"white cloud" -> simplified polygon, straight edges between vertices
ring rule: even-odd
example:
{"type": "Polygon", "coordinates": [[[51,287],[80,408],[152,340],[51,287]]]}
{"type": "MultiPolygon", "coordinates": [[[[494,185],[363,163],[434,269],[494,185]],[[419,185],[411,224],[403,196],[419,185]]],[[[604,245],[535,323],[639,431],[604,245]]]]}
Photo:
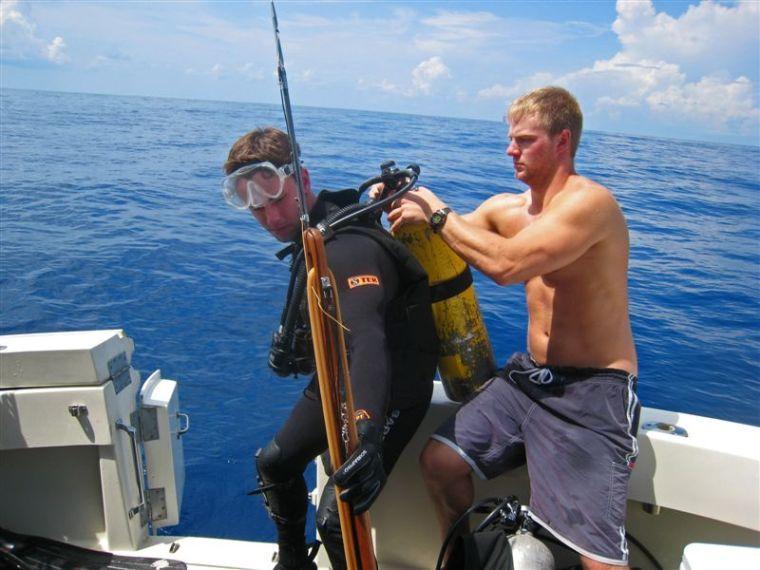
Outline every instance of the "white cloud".
{"type": "Polygon", "coordinates": [[[0,2],[0,27],[7,25],[14,24],[32,36],[34,32],[34,27],[25,17],[18,8],[18,0],[5,0],[4,2],[0,2]]]}
{"type": "Polygon", "coordinates": [[[515,98],[523,93],[547,84],[552,83],[553,75],[546,73],[538,73],[522,78],[509,86],[498,83],[478,91],[478,98],[483,99],[499,99],[506,100],[515,98]]]}
{"type": "Polygon", "coordinates": [[[435,16],[421,20],[423,24],[448,30],[449,31],[471,33],[473,27],[481,27],[486,24],[496,22],[500,19],[493,14],[488,12],[463,12],[439,11],[435,16]]]}
{"type": "Polygon", "coordinates": [[[84,67],[87,69],[93,69],[107,67],[117,64],[122,64],[130,62],[131,58],[126,54],[118,50],[114,50],[106,54],[99,54],[92,58],[89,64],[84,67]]]}
{"type": "Polygon", "coordinates": [[[450,78],[451,74],[448,68],[439,56],[435,56],[418,64],[412,72],[412,83],[414,91],[425,94],[429,94],[435,81],[442,78],[450,78]]]}
{"type": "Polygon", "coordinates": [[[405,88],[385,78],[380,81],[376,81],[365,78],[359,78],[357,81],[357,88],[364,91],[368,91],[377,90],[385,94],[398,95],[406,97],[410,97],[414,94],[410,88],[405,88]]]}
{"type": "Polygon", "coordinates": [[[65,52],[66,45],[62,37],[56,36],[53,40],[47,47],[47,59],[55,63],[61,64],[70,60],[65,52]]]}
{"type": "Polygon", "coordinates": [[[403,93],[403,89],[386,79],[383,79],[380,83],[376,85],[382,91],[388,93],[392,93],[399,94],[403,93]]]}
{"type": "Polygon", "coordinates": [[[0,2],[0,54],[5,58],[10,57],[16,59],[29,59],[38,51],[40,42],[35,38],[35,26],[23,13],[18,2],[14,0],[0,2]]]}
{"type": "Polygon", "coordinates": [[[358,79],[357,87],[362,90],[369,90],[376,89],[387,94],[399,95],[409,98],[421,95],[429,95],[433,93],[437,84],[442,80],[451,78],[451,72],[440,56],[434,56],[419,63],[411,72],[411,84],[404,86],[385,78],[380,81],[374,81],[363,77],[358,79]]]}
{"type": "Polygon", "coordinates": [[[300,81],[308,83],[312,81],[315,77],[315,73],[313,69],[309,68],[301,71],[298,77],[300,81]]]}
{"type": "Polygon", "coordinates": [[[497,50],[509,45],[557,44],[574,39],[599,36],[607,31],[605,28],[584,22],[555,22],[547,20],[531,20],[523,18],[504,18],[489,12],[470,12],[438,11],[435,15],[421,20],[424,27],[418,30],[414,38],[414,46],[418,49],[429,53],[448,54],[482,54],[484,50],[497,50]]]}
{"type": "Polygon", "coordinates": [[[729,83],[715,77],[704,77],[699,82],[680,85],[671,85],[667,89],[650,94],[647,98],[647,102],[652,110],[658,114],[668,117],[675,116],[690,119],[696,116],[705,119],[715,130],[722,130],[726,127],[735,127],[745,134],[750,134],[756,131],[760,116],[760,111],[753,104],[754,88],[752,82],[747,78],[742,76],[729,83]]]}
{"type": "Polygon", "coordinates": [[[255,66],[252,62],[248,62],[237,67],[237,71],[239,75],[246,79],[250,81],[254,81],[263,80],[266,76],[262,68],[255,66]]]}
{"type": "Polygon", "coordinates": [[[499,22],[499,18],[488,12],[461,12],[439,11],[435,16],[423,19],[422,23],[430,29],[424,30],[414,39],[417,47],[426,51],[440,53],[451,50],[455,50],[459,46],[473,46],[493,35],[490,27],[499,22]]]}
{"type": "Polygon", "coordinates": [[[217,62],[209,67],[199,69],[195,67],[191,67],[185,68],[184,74],[192,76],[203,76],[210,77],[216,80],[234,78],[249,81],[257,81],[265,79],[266,75],[262,69],[250,62],[244,64],[234,65],[224,65],[217,62]]]}
{"type": "Polygon", "coordinates": [[[687,79],[677,65],[663,61],[642,60],[634,61],[625,53],[618,53],[609,60],[596,61],[593,66],[569,73],[554,79],[555,83],[566,86],[586,99],[603,100],[608,104],[616,104],[620,106],[640,106],[650,94],[673,85],[683,85],[687,79]]]}
{"type": "Polygon", "coordinates": [[[514,86],[508,86],[498,83],[486,88],[482,89],[478,91],[478,97],[484,99],[505,99],[513,96],[517,93],[514,86]]]}
{"type": "Polygon", "coordinates": [[[706,130],[728,133],[735,130],[748,135],[756,129],[760,118],[753,84],[747,77],[741,76],[735,79],[727,79],[720,75],[707,76],[690,80],[678,64],[661,61],[644,60],[632,61],[628,55],[619,53],[609,60],[598,61],[590,68],[583,69],[555,78],[553,83],[566,86],[582,100],[593,102],[589,113],[600,113],[613,118],[621,118],[620,110],[647,112],[662,124],[703,125],[706,130]]]}
{"type": "Polygon", "coordinates": [[[0,53],[5,58],[25,60],[43,59],[58,64],[69,62],[69,58],[65,51],[66,44],[62,36],[56,36],[49,42],[37,36],[36,25],[25,12],[25,6],[16,0],[3,0],[0,5],[0,53]]]}
{"type": "Polygon", "coordinates": [[[756,62],[757,48],[748,52],[757,42],[760,13],[760,3],[754,1],[738,3],[734,6],[728,6],[705,0],[697,5],[690,6],[686,12],[676,19],[664,12],[656,12],[651,0],[634,2],[618,0],[616,7],[618,15],[612,27],[618,36],[625,53],[633,59],[659,59],[666,55],[669,60],[678,62],[681,67],[702,75],[730,69],[733,62],[737,65],[732,72],[745,68],[749,57],[754,57],[756,62]]]}
{"type": "Polygon", "coordinates": [[[331,19],[319,16],[300,14],[298,14],[287,20],[287,29],[296,28],[303,28],[311,30],[315,28],[328,28],[335,23],[331,19]]]}
{"type": "Polygon", "coordinates": [[[677,18],[656,11],[651,0],[635,1],[619,0],[617,4],[618,17],[613,25],[623,49],[609,59],[596,61],[592,66],[561,74],[538,73],[521,79],[509,86],[497,84],[479,92],[479,97],[511,99],[524,92],[542,85],[554,84],[567,87],[582,101],[587,114],[619,119],[624,111],[635,116],[643,112],[663,124],[704,125],[711,130],[726,133],[737,130],[743,133],[756,132],[759,116],[756,87],[745,74],[733,78],[724,61],[729,52],[737,58],[757,57],[760,41],[757,35],[757,24],[760,4],[752,3],[724,6],[705,0],[677,18]],[[722,52],[721,57],[710,57],[718,51],[722,52]]]}

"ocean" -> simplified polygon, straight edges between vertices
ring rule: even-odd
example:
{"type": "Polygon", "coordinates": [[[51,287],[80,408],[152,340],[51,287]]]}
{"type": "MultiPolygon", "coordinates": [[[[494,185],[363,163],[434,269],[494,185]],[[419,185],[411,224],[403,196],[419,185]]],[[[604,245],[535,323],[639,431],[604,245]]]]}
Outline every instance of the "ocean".
{"type": "MultiPolygon", "coordinates": [[[[265,365],[271,336],[279,318],[288,276],[287,265],[273,255],[281,247],[246,214],[227,207],[220,192],[221,168],[232,141],[253,127],[270,124],[284,128],[280,106],[237,103],[27,91],[0,90],[0,334],[122,327],[137,343],[133,363],[145,377],[156,368],[180,383],[181,408],[191,416],[191,430],[185,437],[186,481],[181,524],[168,533],[272,541],[275,533],[259,499],[244,495],[256,485],[251,455],[273,435],[307,380],[277,378],[265,365]]],[[[760,148],[590,132],[584,133],[577,159],[577,171],[611,188],[627,217],[631,234],[630,307],[640,365],[639,395],[644,405],[760,425],[760,238],[760,148]]],[[[438,192],[457,212],[469,211],[494,193],[521,191],[505,153],[506,127],[504,123],[331,109],[295,107],[295,123],[304,161],[317,189],[355,187],[378,172],[379,164],[389,159],[422,166],[420,182],[438,192]]],[[[498,361],[503,362],[512,352],[524,349],[526,318],[522,286],[499,287],[476,272],[476,289],[498,361]]]]}

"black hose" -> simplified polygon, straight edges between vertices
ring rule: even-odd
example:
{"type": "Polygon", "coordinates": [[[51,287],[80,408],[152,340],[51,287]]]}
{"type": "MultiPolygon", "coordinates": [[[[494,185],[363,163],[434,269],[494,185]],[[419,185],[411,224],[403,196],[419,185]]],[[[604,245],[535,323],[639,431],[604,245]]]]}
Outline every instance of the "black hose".
{"type": "Polygon", "coordinates": [[[476,528],[474,532],[479,532],[485,529],[492,524],[497,524],[493,521],[501,515],[502,510],[510,504],[514,499],[514,497],[509,497],[500,502],[476,528]]]}
{"type": "Polygon", "coordinates": [[[317,226],[323,234],[331,232],[341,227],[352,220],[375,210],[375,203],[371,204],[369,208],[366,204],[355,203],[345,206],[334,212],[327,217],[321,222],[317,226]]]}
{"type": "MultiPolygon", "coordinates": [[[[303,255],[303,251],[302,249],[293,254],[290,267],[290,276],[288,288],[286,295],[286,301],[290,300],[298,275],[298,271],[293,271],[293,269],[299,261],[303,255]]],[[[286,302],[281,315],[280,324],[284,326],[288,318],[290,303],[286,302]]]]}
{"type": "MultiPolygon", "coordinates": [[[[377,211],[392,201],[397,199],[404,194],[413,188],[417,181],[420,170],[417,165],[410,165],[405,169],[396,171],[390,176],[387,174],[382,174],[366,181],[360,185],[358,191],[360,195],[370,187],[375,184],[380,183],[389,183],[393,180],[401,180],[406,179],[406,183],[400,188],[382,199],[371,201],[365,204],[360,204],[358,209],[340,218],[333,218],[331,215],[332,221],[328,224],[320,224],[330,230],[334,230],[340,228],[353,218],[362,216],[371,212],[377,211]]],[[[346,208],[353,208],[357,205],[352,205],[346,208]]]]}
{"type": "MultiPolygon", "coordinates": [[[[436,565],[435,570],[441,570],[444,556],[448,547],[452,540],[456,531],[463,522],[474,512],[489,512],[481,510],[487,507],[492,507],[491,511],[487,518],[488,519],[496,512],[500,510],[505,502],[512,501],[513,496],[505,500],[494,498],[487,498],[475,504],[469,508],[461,515],[456,520],[450,527],[441,547],[436,565]]],[[[480,530],[483,524],[477,528],[480,530]]]]}
{"type": "Polygon", "coordinates": [[[629,533],[626,531],[626,538],[640,550],[648,559],[652,563],[656,570],[663,570],[663,566],[659,563],[652,553],[639,541],[629,533]]]}
{"type": "MultiPolygon", "coordinates": [[[[295,326],[302,303],[303,296],[306,286],[306,269],[305,264],[300,264],[297,270],[291,273],[296,276],[293,282],[292,293],[288,292],[287,301],[285,309],[285,319],[282,321],[283,333],[282,337],[288,347],[289,347],[292,341],[295,326]]],[[[301,255],[297,257],[300,259],[301,255]]]]}

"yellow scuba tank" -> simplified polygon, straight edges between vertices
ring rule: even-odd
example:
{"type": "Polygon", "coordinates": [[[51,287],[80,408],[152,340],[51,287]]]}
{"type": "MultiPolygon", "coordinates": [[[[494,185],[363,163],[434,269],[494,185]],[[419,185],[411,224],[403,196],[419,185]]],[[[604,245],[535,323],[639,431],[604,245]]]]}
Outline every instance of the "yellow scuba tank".
{"type": "Polygon", "coordinates": [[[426,224],[415,224],[402,227],[393,234],[414,256],[427,272],[431,288],[432,308],[441,350],[438,367],[447,396],[454,401],[462,401],[479,386],[493,375],[496,368],[491,344],[478,305],[468,265],[426,224]]]}

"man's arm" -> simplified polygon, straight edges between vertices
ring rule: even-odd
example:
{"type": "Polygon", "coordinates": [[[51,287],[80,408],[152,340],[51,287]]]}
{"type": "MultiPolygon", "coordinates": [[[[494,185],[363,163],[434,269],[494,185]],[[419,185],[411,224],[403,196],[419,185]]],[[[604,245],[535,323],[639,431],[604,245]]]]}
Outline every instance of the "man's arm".
{"type": "Polygon", "coordinates": [[[358,447],[333,475],[334,480],[342,489],[340,499],[351,503],[354,514],[359,514],[369,509],[385,484],[386,478],[382,457],[382,437],[392,381],[389,355],[386,339],[386,308],[388,300],[394,296],[398,286],[395,265],[386,252],[369,237],[344,234],[329,242],[327,248],[329,261],[338,285],[343,323],[350,330],[345,334],[349,353],[351,382],[353,391],[357,433],[359,438],[358,447]]]}
{"type": "Polygon", "coordinates": [[[511,225],[509,220],[525,202],[525,198],[520,194],[503,193],[488,198],[473,211],[465,214],[460,214],[460,217],[469,224],[482,229],[499,233],[503,233],[505,228],[511,225]]]}
{"type": "MultiPolygon", "coordinates": [[[[537,219],[510,237],[506,237],[491,229],[485,229],[482,224],[451,212],[440,234],[446,243],[468,263],[501,285],[523,282],[535,276],[546,274],[566,266],[580,257],[592,246],[604,237],[613,202],[605,192],[594,190],[587,192],[576,192],[567,196],[555,196],[557,202],[537,219]]],[[[397,208],[388,216],[395,226],[429,220],[430,213],[446,205],[427,189],[421,188],[414,194],[408,194],[397,208]]]]}
{"type": "Polygon", "coordinates": [[[393,262],[373,239],[363,236],[344,234],[336,237],[327,244],[328,261],[337,281],[342,320],[347,329],[345,333],[355,410],[364,410],[372,422],[382,428],[390,395],[391,385],[390,357],[387,348],[385,323],[387,302],[396,293],[397,279],[393,262]]]}

